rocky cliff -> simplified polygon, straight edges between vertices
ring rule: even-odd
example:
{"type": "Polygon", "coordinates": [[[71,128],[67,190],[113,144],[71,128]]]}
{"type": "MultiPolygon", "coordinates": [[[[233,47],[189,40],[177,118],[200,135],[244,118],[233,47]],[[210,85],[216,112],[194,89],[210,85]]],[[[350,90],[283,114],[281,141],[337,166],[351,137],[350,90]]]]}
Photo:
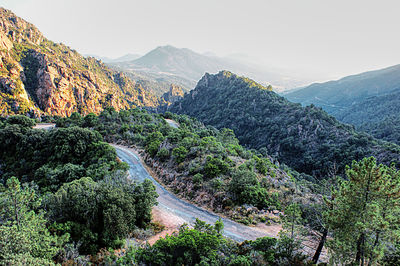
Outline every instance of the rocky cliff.
{"type": "Polygon", "coordinates": [[[74,112],[86,114],[91,112],[98,113],[106,107],[111,106],[118,110],[136,106],[142,106],[155,107],[158,103],[157,98],[146,90],[139,84],[131,80],[121,73],[111,70],[101,62],[91,57],[85,58],[64,44],[57,44],[45,38],[35,26],[25,21],[6,9],[0,8],[0,115],[6,115],[18,113],[37,116],[41,114],[67,116],[74,112]]]}

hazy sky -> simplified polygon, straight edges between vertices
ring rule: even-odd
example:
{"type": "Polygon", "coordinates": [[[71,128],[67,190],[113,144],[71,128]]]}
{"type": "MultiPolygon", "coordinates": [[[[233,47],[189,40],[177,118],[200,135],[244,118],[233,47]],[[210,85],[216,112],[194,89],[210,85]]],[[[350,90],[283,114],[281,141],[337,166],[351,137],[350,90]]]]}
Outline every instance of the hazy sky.
{"type": "Polygon", "coordinates": [[[158,46],[168,44],[178,47],[186,47],[198,52],[210,51],[222,56],[234,53],[242,53],[254,57],[259,61],[271,66],[299,69],[330,74],[334,76],[342,76],[367,70],[380,68],[400,63],[400,0],[259,0],[130,0],[0,0],[0,6],[10,9],[19,16],[33,23],[51,40],[64,43],[84,54],[96,54],[102,56],[117,57],[127,53],[136,53],[143,54],[158,46]]]}

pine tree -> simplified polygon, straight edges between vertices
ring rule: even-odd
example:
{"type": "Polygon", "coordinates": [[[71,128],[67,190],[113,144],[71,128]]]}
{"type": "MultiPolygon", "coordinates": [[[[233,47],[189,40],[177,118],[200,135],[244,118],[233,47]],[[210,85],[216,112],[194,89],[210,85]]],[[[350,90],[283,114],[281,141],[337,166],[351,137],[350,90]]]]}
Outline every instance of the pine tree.
{"type": "Polygon", "coordinates": [[[338,189],[332,195],[332,200],[326,202],[330,206],[325,213],[325,218],[333,237],[332,241],[328,241],[328,245],[334,256],[331,258],[341,263],[355,263],[355,265],[369,265],[374,264],[380,260],[383,256],[388,244],[399,238],[400,192],[400,174],[395,168],[376,164],[376,159],[372,157],[365,158],[359,162],[353,162],[351,168],[347,166],[346,173],[348,180],[341,183],[338,189]]]}
{"type": "Polygon", "coordinates": [[[46,220],[43,213],[36,213],[33,209],[39,205],[40,201],[35,195],[35,191],[29,187],[21,187],[17,178],[13,177],[7,180],[7,187],[5,191],[0,193],[0,265],[26,265],[30,264],[43,265],[49,265],[53,264],[52,259],[62,248],[63,244],[68,240],[68,235],[61,237],[51,235],[46,226],[46,220]]]}

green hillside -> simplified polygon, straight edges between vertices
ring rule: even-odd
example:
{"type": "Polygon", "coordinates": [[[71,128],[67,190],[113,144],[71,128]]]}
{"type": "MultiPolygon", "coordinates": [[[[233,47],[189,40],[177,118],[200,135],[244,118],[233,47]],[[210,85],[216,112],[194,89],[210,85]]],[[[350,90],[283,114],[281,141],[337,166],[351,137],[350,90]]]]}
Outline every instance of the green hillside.
{"type": "Polygon", "coordinates": [[[355,131],[351,126],[343,124],[317,107],[313,106],[303,107],[299,104],[293,103],[251,80],[236,75],[226,71],[222,71],[216,75],[206,74],[199,82],[196,88],[170,108],[171,111],[196,117],[203,122],[220,128],[224,127],[233,129],[241,144],[268,153],[284,163],[299,171],[319,177],[327,177],[337,173],[343,173],[345,165],[367,156],[374,155],[382,163],[400,162],[400,150],[398,146],[377,140],[366,134],[355,131]]]}

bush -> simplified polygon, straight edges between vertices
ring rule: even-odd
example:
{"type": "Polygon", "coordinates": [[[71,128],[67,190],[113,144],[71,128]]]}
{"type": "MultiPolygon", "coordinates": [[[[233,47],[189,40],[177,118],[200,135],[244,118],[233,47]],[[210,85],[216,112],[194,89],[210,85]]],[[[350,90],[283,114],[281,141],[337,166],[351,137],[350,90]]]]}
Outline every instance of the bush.
{"type": "Polygon", "coordinates": [[[157,152],[156,156],[162,161],[164,161],[168,159],[170,155],[169,156],[169,152],[168,149],[164,148],[162,148],[157,152]]]}
{"type": "Polygon", "coordinates": [[[183,162],[185,159],[188,152],[186,148],[182,146],[180,146],[178,147],[173,149],[172,154],[175,159],[175,160],[178,164],[183,162]]]}

